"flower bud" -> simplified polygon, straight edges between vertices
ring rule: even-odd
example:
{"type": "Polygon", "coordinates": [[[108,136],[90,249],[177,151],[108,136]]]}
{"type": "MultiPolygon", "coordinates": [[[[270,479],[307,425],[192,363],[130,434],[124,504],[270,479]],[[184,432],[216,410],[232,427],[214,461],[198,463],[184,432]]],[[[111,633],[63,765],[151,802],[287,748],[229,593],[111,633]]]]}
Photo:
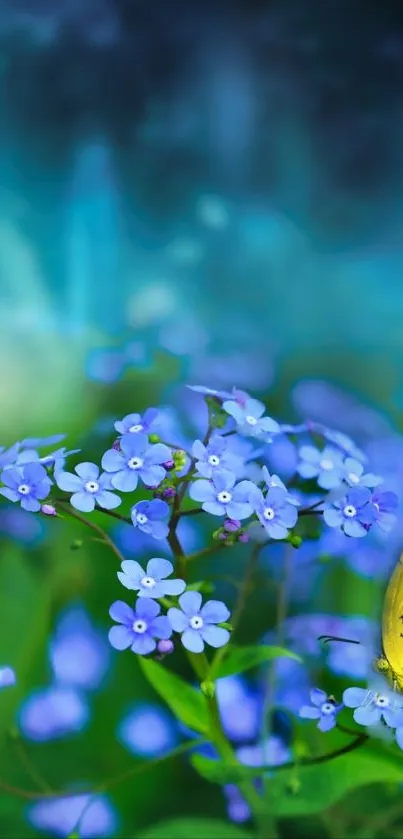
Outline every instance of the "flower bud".
{"type": "Polygon", "coordinates": [[[213,682],[207,681],[203,681],[200,686],[201,690],[204,695],[205,696],[210,699],[214,698],[215,694],[215,686],[213,682]]]}
{"type": "Polygon", "coordinates": [[[49,504],[43,504],[41,507],[41,512],[46,515],[51,516],[57,516],[58,514],[56,509],[53,505],[49,504]]]}
{"type": "Polygon", "coordinates": [[[238,541],[242,543],[247,543],[249,540],[249,534],[246,532],[244,531],[240,533],[238,537],[238,541]]]}
{"type": "Polygon", "coordinates": [[[240,529],[241,525],[240,521],[230,519],[226,519],[223,526],[225,531],[230,532],[235,532],[240,529]]]}
{"type": "Polygon", "coordinates": [[[171,654],[174,650],[174,643],[170,640],[163,640],[165,639],[158,641],[157,648],[158,652],[162,655],[166,655],[171,654]]]}
{"type": "Polygon", "coordinates": [[[173,454],[173,458],[174,466],[177,471],[181,471],[185,467],[187,460],[187,454],[181,449],[177,449],[173,454]]]}
{"type": "Polygon", "coordinates": [[[163,467],[168,471],[170,471],[175,468],[175,464],[173,460],[170,460],[163,463],[163,467]]]}
{"type": "Polygon", "coordinates": [[[112,447],[112,449],[118,451],[120,451],[120,441],[121,440],[117,439],[113,442],[112,447]]]}
{"type": "Polygon", "coordinates": [[[159,443],[161,440],[160,436],[157,434],[153,433],[149,435],[149,442],[152,443],[159,443]]]}
{"type": "Polygon", "coordinates": [[[83,540],[79,539],[76,539],[71,543],[70,548],[73,551],[78,550],[82,547],[83,543],[83,540]]]}
{"type": "Polygon", "coordinates": [[[226,533],[220,530],[218,533],[217,538],[220,541],[227,541],[228,538],[226,533]]]}
{"type": "Polygon", "coordinates": [[[161,497],[166,500],[174,498],[176,494],[176,492],[175,488],[171,486],[172,487],[166,487],[163,491],[162,489],[161,497]]]}

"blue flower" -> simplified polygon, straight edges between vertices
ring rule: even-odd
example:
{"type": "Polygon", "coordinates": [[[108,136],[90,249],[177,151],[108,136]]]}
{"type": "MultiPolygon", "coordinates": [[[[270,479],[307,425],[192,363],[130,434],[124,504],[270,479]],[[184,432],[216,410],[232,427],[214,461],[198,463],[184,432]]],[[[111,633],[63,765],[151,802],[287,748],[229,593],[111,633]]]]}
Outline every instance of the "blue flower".
{"type": "Polygon", "coordinates": [[[358,487],[351,490],[341,499],[336,499],[332,502],[332,506],[325,506],[323,515],[326,523],[331,527],[336,527],[342,530],[346,535],[357,538],[364,537],[367,533],[376,519],[376,512],[371,501],[371,493],[369,489],[364,487],[358,487]]]}
{"type": "Polygon", "coordinates": [[[120,651],[130,648],[134,653],[145,655],[154,651],[157,645],[155,639],[169,639],[172,634],[171,624],[166,616],[160,615],[160,606],[155,600],[142,598],[138,600],[133,611],[124,601],[115,601],[109,611],[110,616],[120,625],[111,627],[108,635],[111,646],[120,651]]]}
{"type": "Polygon", "coordinates": [[[319,720],[317,728],[323,732],[329,731],[335,727],[337,714],[342,710],[344,704],[338,704],[322,690],[318,688],[313,688],[310,692],[310,697],[311,705],[303,705],[299,710],[299,716],[306,719],[319,720]]]}
{"type": "Polygon", "coordinates": [[[399,505],[399,501],[397,496],[394,492],[377,490],[377,491],[373,493],[371,500],[372,505],[375,511],[375,521],[382,531],[388,533],[394,525],[396,521],[396,511],[399,505]]]}
{"type": "Polygon", "coordinates": [[[115,494],[109,491],[111,488],[111,480],[109,475],[105,473],[99,474],[99,466],[90,462],[84,462],[77,465],[75,468],[76,475],[68,472],[60,471],[55,476],[56,483],[62,490],[73,493],[70,499],[71,505],[82,512],[90,512],[94,510],[96,504],[105,509],[113,509],[120,505],[121,499],[115,494]]]}
{"type": "Polygon", "coordinates": [[[347,457],[344,462],[344,481],[352,487],[357,486],[362,486],[370,488],[374,488],[383,483],[383,478],[371,473],[365,473],[363,464],[360,461],[350,457],[347,457]]]}
{"type": "Polygon", "coordinates": [[[172,451],[164,444],[149,445],[148,438],[144,433],[124,435],[120,441],[120,452],[113,449],[107,451],[102,457],[102,467],[108,472],[113,473],[111,480],[113,487],[123,492],[131,492],[136,489],[139,478],[148,486],[158,486],[165,477],[166,471],[161,464],[172,461],[172,451]]]}
{"type": "Polygon", "coordinates": [[[215,648],[221,647],[228,643],[230,636],[229,631],[216,625],[227,621],[231,614],[223,602],[213,600],[207,601],[202,607],[202,597],[199,592],[187,591],[179,598],[180,609],[172,606],[168,611],[168,618],[173,630],[181,633],[181,640],[184,647],[193,653],[202,653],[205,643],[215,648]]]}
{"type": "Polygon", "coordinates": [[[202,509],[211,515],[226,516],[231,519],[238,520],[244,519],[252,514],[252,506],[249,500],[250,493],[257,487],[250,481],[242,481],[235,485],[236,477],[227,473],[216,474],[212,481],[202,479],[190,484],[189,495],[193,500],[202,502],[202,509]]]}
{"type": "Polygon", "coordinates": [[[3,666],[5,667],[0,667],[0,689],[13,686],[16,684],[16,676],[15,672],[12,667],[7,666],[3,666]]]}
{"type": "Polygon", "coordinates": [[[127,414],[121,421],[116,421],[114,425],[115,428],[121,435],[142,433],[147,435],[153,432],[153,425],[159,416],[159,411],[155,408],[148,408],[143,415],[136,413],[127,414]]]}
{"type": "Polygon", "coordinates": [[[232,452],[228,450],[228,443],[224,438],[217,436],[210,441],[207,447],[199,440],[195,441],[192,447],[192,455],[197,460],[195,464],[198,474],[207,479],[211,479],[217,474],[223,471],[234,474],[238,472],[242,463],[241,459],[232,452]]]}
{"type": "Polygon", "coordinates": [[[260,437],[269,440],[271,434],[280,432],[279,424],[273,419],[269,417],[264,417],[265,408],[264,404],[255,399],[248,398],[243,402],[230,400],[223,403],[223,409],[231,416],[235,419],[238,432],[247,436],[260,437]]]}
{"type": "Polygon", "coordinates": [[[193,385],[186,385],[189,389],[202,395],[207,396],[214,397],[222,401],[227,400],[240,400],[249,398],[248,394],[235,388],[233,388],[231,392],[217,390],[203,386],[193,385]]]}
{"type": "Polygon", "coordinates": [[[90,691],[97,689],[105,677],[110,662],[110,648],[106,641],[104,633],[95,629],[85,609],[80,606],[76,606],[63,613],[58,621],[54,635],[50,642],[49,657],[55,680],[61,685],[83,689],[90,691]]]}
{"type": "Polygon", "coordinates": [[[181,594],[186,589],[186,583],[180,579],[167,580],[166,578],[171,575],[174,569],[172,563],[168,560],[161,558],[153,558],[148,561],[146,573],[139,563],[133,560],[124,560],[121,565],[122,571],[117,573],[119,580],[127,589],[137,591],[140,597],[158,599],[167,595],[172,596],[181,594]]]}
{"type": "Polygon", "coordinates": [[[50,467],[53,466],[55,474],[58,471],[62,471],[68,456],[79,453],[80,449],[67,451],[65,447],[63,447],[53,452],[48,455],[42,456],[34,449],[24,449],[19,453],[16,461],[16,465],[22,465],[27,463],[36,462],[41,464],[46,467],[50,467]]]}
{"type": "Polygon", "coordinates": [[[15,465],[19,450],[20,444],[16,443],[8,449],[3,448],[5,447],[0,447],[0,470],[11,465],[15,465]]]}
{"type": "Polygon", "coordinates": [[[177,743],[178,737],[176,722],[165,709],[155,704],[143,703],[135,706],[120,723],[118,729],[118,738],[132,753],[142,757],[153,757],[163,755],[173,749],[177,743]]]}
{"type": "Polygon", "coordinates": [[[56,444],[60,442],[66,438],[66,433],[52,435],[46,438],[25,438],[20,444],[22,448],[32,449],[45,447],[56,444]]]}
{"type": "Polygon", "coordinates": [[[288,489],[284,483],[279,476],[275,474],[271,474],[266,466],[263,466],[261,472],[262,478],[266,485],[267,489],[276,488],[280,488],[287,493],[288,497],[288,501],[295,506],[300,506],[300,501],[289,493],[288,489]]]}
{"type": "Polygon", "coordinates": [[[60,837],[68,837],[75,834],[80,836],[80,839],[95,839],[114,835],[117,828],[117,819],[115,811],[105,796],[84,794],[72,796],[41,800],[32,805],[28,811],[28,818],[31,824],[38,830],[46,831],[48,835],[60,837]]]}
{"type": "Polygon", "coordinates": [[[359,724],[365,726],[373,726],[379,724],[382,718],[390,728],[395,728],[403,726],[403,716],[402,699],[390,690],[383,690],[381,693],[377,691],[356,687],[346,688],[343,694],[343,702],[346,707],[355,709],[353,716],[354,720],[359,724]]]}
{"type": "Polygon", "coordinates": [[[342,453],[336,449],[327,446],[321,451],[312,446],[304,445],[299,450],[300,461],[297,467],[297,471],[300,476],[306,479],[317,478],[317,482],[320,487],[324,489],[332,489],[341,485],[345,473],[342,453]]]}
{"type": "Polygon", "coordinates": [[[39,511],[41,506],[40,501],[48,496],[52,483],[45,470],[40,464],[30,463],[22,467],[9,467],[4,469],[1,476],[2,482],[7,486],[0,488],[0,493],[9,500],[13,502],[20,501],[21,507],[28,511],[35,512],[39,511]]]}
{"type": "Polygon", "coordinates": [[[233,742],[242,742],[249,741],[258,736],[260,728],[262,712],[262,696],[248,684],[244,678],[233,675],[218,679],[216,684],[217,700],[223,727],[226,734],[233,742]]]}
{"type": "Polygon", "coordinates": [[[365,463],[367,459],[366,455],[359,449],[351,438],[346,434],[337,430],[332,429],[318,422],[310,421],[306,423],[308,430],[321,436],[329,442],[341,449],[344,454],[355,459],[365,463]]]}
{"type": "Polygon", "coordinates": [[[43,742],[64,737],[72,733],[82,731],[88,722],[90,714],[88,704],[81,692],[67,686],[53,685],[47,688],[36,691],[24,702],[19,715],[19,723],[24,736],[33,741],[43,742]]]}
{"type": "Polygon", "coordinates": [[[254,511],[257,515],[260,523],[264,529],[263,532],[253,524],[250,529],[251,533],[255,532],[256,536],[267,534],[271,539],[283,539],[287,537],[289,530],[296,524],[298,517],[297,509],[290,499],[287,492],[279,487],[271,487],[265,497],[260,490],[256,488],[251,492],[250,499],[254,511]]]}
{"type": "Polygon", "coordinates": [[[144,533],[149,534],[156,539],[165,539],[168,534],[169,528],[167,522],[170,511],[169,505],[165,501],[158,499],[154,499],[150,501],[141,501],[132,507],[131,512],[131,517],[134,527],[138,527],[144,533]]]}

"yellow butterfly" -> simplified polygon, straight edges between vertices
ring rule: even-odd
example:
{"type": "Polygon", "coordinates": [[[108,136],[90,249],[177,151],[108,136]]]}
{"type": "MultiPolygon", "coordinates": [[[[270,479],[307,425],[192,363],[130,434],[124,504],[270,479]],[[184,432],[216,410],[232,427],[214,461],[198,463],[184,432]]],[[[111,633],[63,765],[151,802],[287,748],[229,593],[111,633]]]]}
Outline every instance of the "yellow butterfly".
{"type": "MultiPolygon", "coordinates": [[[[388,583],[384,599],[382,618],[382,640],[383,654],[376,658],[374,662],[374,668],[378,673],[383,673],[396,691],[403,693],[403,554],[402,552],[388,583]]],[[[333,636],[319,636],[324,642],[337,641],[359,644],[359,641],[333,636]]]]}

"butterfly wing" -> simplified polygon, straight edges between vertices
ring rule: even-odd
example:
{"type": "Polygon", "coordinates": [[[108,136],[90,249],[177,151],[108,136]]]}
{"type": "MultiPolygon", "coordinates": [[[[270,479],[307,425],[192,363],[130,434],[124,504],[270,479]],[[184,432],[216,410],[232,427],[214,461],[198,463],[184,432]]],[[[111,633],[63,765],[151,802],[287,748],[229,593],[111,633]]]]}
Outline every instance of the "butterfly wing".
{"type": "MultiPolygon", "coordinates": [[[[384,601],[382,621],[382,640],[384,653],[394,674],[398,677],[403,678],[403,553],[398,560],[387,587],[384,601]]],[[[401,679],[396,679],[400,683],[401,679]]]]}

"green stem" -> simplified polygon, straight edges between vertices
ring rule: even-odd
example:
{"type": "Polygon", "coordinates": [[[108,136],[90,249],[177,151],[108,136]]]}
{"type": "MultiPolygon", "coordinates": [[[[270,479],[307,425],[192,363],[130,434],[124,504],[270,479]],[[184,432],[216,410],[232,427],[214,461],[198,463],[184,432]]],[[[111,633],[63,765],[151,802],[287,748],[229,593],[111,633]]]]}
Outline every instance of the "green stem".
{"type": "MultiPolygon", "coordinates": [[[[56,503],[57,507],[61,508],[64,513],[66,513],[88,527],[100,537],[103,543],[108,545],[118,559],[120,563],[124,561],[124,557],[115,544],[104,530],[98,525],[82,516],[74,510],[71,507],[67,501],[58,500],[56,503]]],[[[111,511],[103,511],[109,513],[110,515],[111,511]]]]}

